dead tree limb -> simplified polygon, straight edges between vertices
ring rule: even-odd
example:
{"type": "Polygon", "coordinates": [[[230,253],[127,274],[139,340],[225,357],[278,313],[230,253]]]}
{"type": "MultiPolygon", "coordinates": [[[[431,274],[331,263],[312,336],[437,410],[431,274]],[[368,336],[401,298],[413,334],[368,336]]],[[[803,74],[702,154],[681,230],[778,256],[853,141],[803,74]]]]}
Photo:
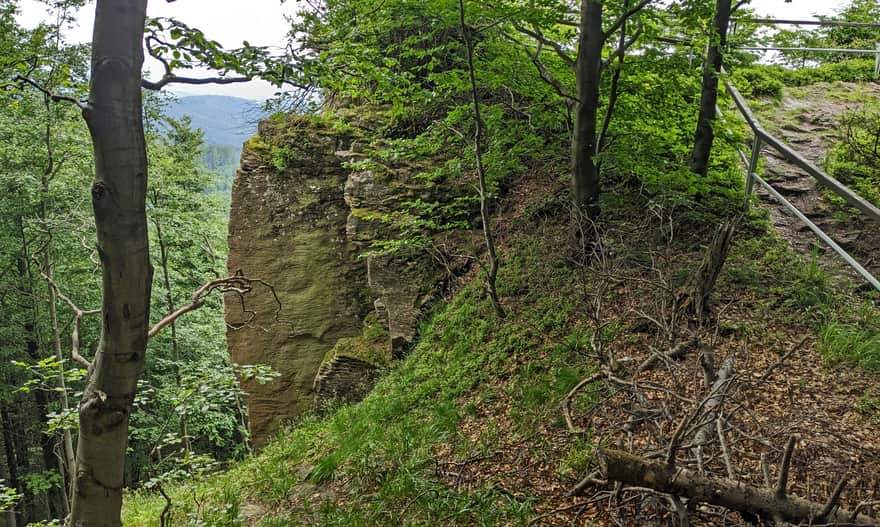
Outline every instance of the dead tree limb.
{"type": "Polygon", "coordinates": [[[654,369],[662,362],[680,359],[689,353],[699,342],[699,338],[695,337],[681,342],[676,345],[669,351],[665,354],[656,353],[641,363],[633,375],[633,378],[637,377],[640,373],[654,369]]]}
{"type": "Polygon", "coordinates": [[[661,461],[653,461],[618,450],[600,449],[598,458],[604,475],[607,479],[630,485],[648,488],[660,492],[688,498],[694,502],[715,505],[761,518],[778,518],[795,524],[806,523],[814,525],[818,522],[877,527],[880,521],[872,517],[842,509],[836,509],[821,517],[827,505],[792,496],[780,497],[774,490],[762,489],[724,478],[710,478],[680,467],[675,467],[661,461]]]}
{"type": "Polygon", "coordinates": [[[277,306],[276,319],[281,308],[281,304],[274,289],[271,285],[260,279],[245,277],[239,269],[238,271],[229,277],[208,281],[193,293],[190,303],[177,309],[156,323],[148,333],[148,338],[152,338],[162,330],[182,315],[202,307],[210,294],[216,291],[222,294],[233,293],[241,299],[253,290],[254,284],[259,284],[268,288],[272,293],[277,306]]]}
{"type": "Polygon", "coordinates": [[[716,422],[720,415],[720,411],[729,386],[732,380],[734,361],[734,355],[730,354],[715,375],[715,380],[709,391],[709,395],[703,409],[702,425],[698,429],[694,442],[694,449],[697,460],[702,469],[702,449],[716,434],[716,422]]]}
{"type": "Polygon", "coordinates": [[[780,498],[785,498],[786,494],[788,478],[790,469],[791,460],[796,440],[794,436],[790,436],[782,460],[775,490],[776,496],[780,498]]]}
{"type": "Polygon", "coordinates": [[[690,314],[697,317],[702,317],[710,313],[710,298],[727,257],[733,236],[738,220],[724,221],[716,228],[712,240],[707,249],[701,262],[679,294],[678,304],[681,309],[690,314]]]}
{"type": "Polygon", "coordinates": [[[574,398],[584,387],[603,378],[604,374],[598,373],[581,381],[574,387],[570,391],[566,396],[563,402],[563,412],[568,428],[571,433],[582,433],[585,431],[575,426],[571,410],[574,398]]]}
{"type": "Polygon", "coordinates": [[[773,364],[767,368],[760,378],[757,381],[758,385],[762,383],[771,375],[774,370],[780,366],[796,351],[802,347],[809,338],[809,336],[804,336],[800,341],[793,346],[773,364]]]}

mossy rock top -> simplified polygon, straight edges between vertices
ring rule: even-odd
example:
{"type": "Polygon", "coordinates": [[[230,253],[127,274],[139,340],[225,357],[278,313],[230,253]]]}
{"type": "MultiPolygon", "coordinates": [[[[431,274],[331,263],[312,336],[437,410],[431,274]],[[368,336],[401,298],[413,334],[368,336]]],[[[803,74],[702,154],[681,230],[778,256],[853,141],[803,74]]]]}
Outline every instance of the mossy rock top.
{"type": "Polygon", "coordinates": [[[328,351],[323,360],[322,367],[337,357],[346,357],[353,358],[372,365],[383,368],[391,366],[392,357],[386,334],[383,338],[368,338],[363,336],[349,337],[339,339],[331,350],[328,351]]]}

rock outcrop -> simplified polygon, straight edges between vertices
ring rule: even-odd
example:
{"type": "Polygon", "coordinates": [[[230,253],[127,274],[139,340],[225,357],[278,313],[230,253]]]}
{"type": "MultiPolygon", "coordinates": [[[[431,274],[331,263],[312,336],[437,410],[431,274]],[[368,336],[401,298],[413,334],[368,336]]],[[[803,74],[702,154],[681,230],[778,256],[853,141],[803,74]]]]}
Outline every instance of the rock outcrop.
{"type": "Polygon", "coordinates": [[[236,364],[266,364],[281,374],[276,380],[262,385],[253,380],[242,380],[242,386],[247,398],[250,428],[254,444],[259,447],[276,431],[281,423],[306,411],[312,404],[311,392],[315,376],[325,356],[340,338],[360,335],[364,316],[371,306],[366,287],[366,272],[345,232],[349,210],[343,199],[343,189],[348,175],[336,153],[347,138],[328,126],[303,118],[293,118],[282,121],[268,121],[261,124],[258,137],[248,142],[243,150],[241,166],[234,181],[230,218],[228,266],[230,273],[238,271],[271,284],[280,306],[279,310],[271,290],[256,290],[242,301],[229,294],[226,299],[227,340],[231,358],[236,364]]]}
{"type": "Polygon", "coordinates": [[[226,299],[227,338],[232,361],[241,365],[266,364],[281,374],[268,384],[241,379],[247,400],[251,434],[256,447],[263,445],[281,425],[319,404],[355,400],[367,393],[384,368],[412,344],[423,307],[434,295],[444,275],[422,250],[362,256],[376,239],[394,239],[394,228],[382,219],[409,200],[430,199],[431,185],[413,182],[413,174],[422,168],[409,161],[390,166],[373,162],[360,150],[357,131],[342,131],[317,118],[291,117],[261,123],[258,136],[246,143],[233,187],[229,234],[228,269],[271,284],[242,298],[229,294],[226,299]]]}

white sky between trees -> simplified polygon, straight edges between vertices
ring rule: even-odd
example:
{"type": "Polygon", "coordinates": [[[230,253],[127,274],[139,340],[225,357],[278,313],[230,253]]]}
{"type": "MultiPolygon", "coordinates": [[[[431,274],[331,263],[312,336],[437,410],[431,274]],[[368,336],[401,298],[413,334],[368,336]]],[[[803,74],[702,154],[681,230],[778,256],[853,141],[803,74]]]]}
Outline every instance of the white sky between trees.
{"type": "MultiPolygon", "coordinates": [[[[154,17],[173,17],[202,30],[207,37],[218,41],[227,48],[239,47],[244,39],[251,44],[276,47],[280,53],[284,49],[289,24],[285,17],[294,14],[298,3],[292,0],[283,4],[278,0],[177,0],[170,3],[164,0],[150,0],[148,4],[148,15],[154,17]]],[[[791,19],[811,19],[818,15],[830,15],[844,3],[837,0],[792,0],[789,4],[783,0],[752,0],[750,5],[759,15],[791,19]]],[[[276,89],[267,83],[260,81],[253,81],[248,83],[219,86],[173,86],[170,90],[180,95],[205,94],[227,95],[261,100],[272,96],[276,89]]],[[[80,11],[78,18],[78,26],[68,32],[68,38],[75,42],[86,42],[90,40],[95,6],[91,3],[80,11]]],[[[19,21],[27,27],[32,27],[46,17],[45,6],[35,0],[22,0],[19,21]]],[[[147,64],[155,79],[160,71],[159,64],[147,64]]]]}

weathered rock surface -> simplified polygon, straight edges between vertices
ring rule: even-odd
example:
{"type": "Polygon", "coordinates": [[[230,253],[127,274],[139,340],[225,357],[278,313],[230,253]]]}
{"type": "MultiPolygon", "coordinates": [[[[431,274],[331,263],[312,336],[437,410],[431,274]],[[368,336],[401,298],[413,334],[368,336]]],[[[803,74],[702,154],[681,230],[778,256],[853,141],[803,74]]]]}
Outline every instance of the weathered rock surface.
{"type": "Polygon", "coordinates": [[[317,119],[291,118],[262,122],[258,136],[246,143],[233,187],[229,235],[228,269],[273,285],[248,295],[243,301],[232,294],[226,300],[227,339],[232,360],[239,364],[266,364],[282,374],[275,380],[262,385],[252,380],[241,381],[247,398],[251,433],[255,446],[262,446],[285,421],[291,420],[317,404],[357,400],[367,393],[393,356],[398,358],[414,341],[423,307],[434,297],[444,274],[425,251],[408,251],[359,257],[376,239],[396,239],[395,227],[382,220],[410,200],[431,200],[431,185],[415,181],[414,174],[426,168],[408,160],[389,165],[373,161],[361,151],[356,132],[339,131],[317,119]]]}
{"type": "Polygon", "coordinates": [[[347,138],[324,124],[292,118],[286,121],[261,123],[259,137],[246,144],[234,183],[229,229],[229,272],[240,270],[247,276],[264,280],[273,286],[281,306],[279,311],[270,289],[258,290],[245,298],[244,305],[235,297],[226,297],[227,340],[232,360],[239,364],[266,364],[282,374],[276,380],[264,385],[245,379],[242,386],[247,395],[250,428],[254,444],[259,447],[269,439],[283,422],[301,414],[311,406],[313,381],[326,354],[339,339],[360,334],[364,315],[372,307],[366,288],[366,272],[345,232],[349,210],[342,197],[348,173],[335,153],[347,138]],[[285,163],[281,168],[268,163],[273,160],[285,163]]]}

